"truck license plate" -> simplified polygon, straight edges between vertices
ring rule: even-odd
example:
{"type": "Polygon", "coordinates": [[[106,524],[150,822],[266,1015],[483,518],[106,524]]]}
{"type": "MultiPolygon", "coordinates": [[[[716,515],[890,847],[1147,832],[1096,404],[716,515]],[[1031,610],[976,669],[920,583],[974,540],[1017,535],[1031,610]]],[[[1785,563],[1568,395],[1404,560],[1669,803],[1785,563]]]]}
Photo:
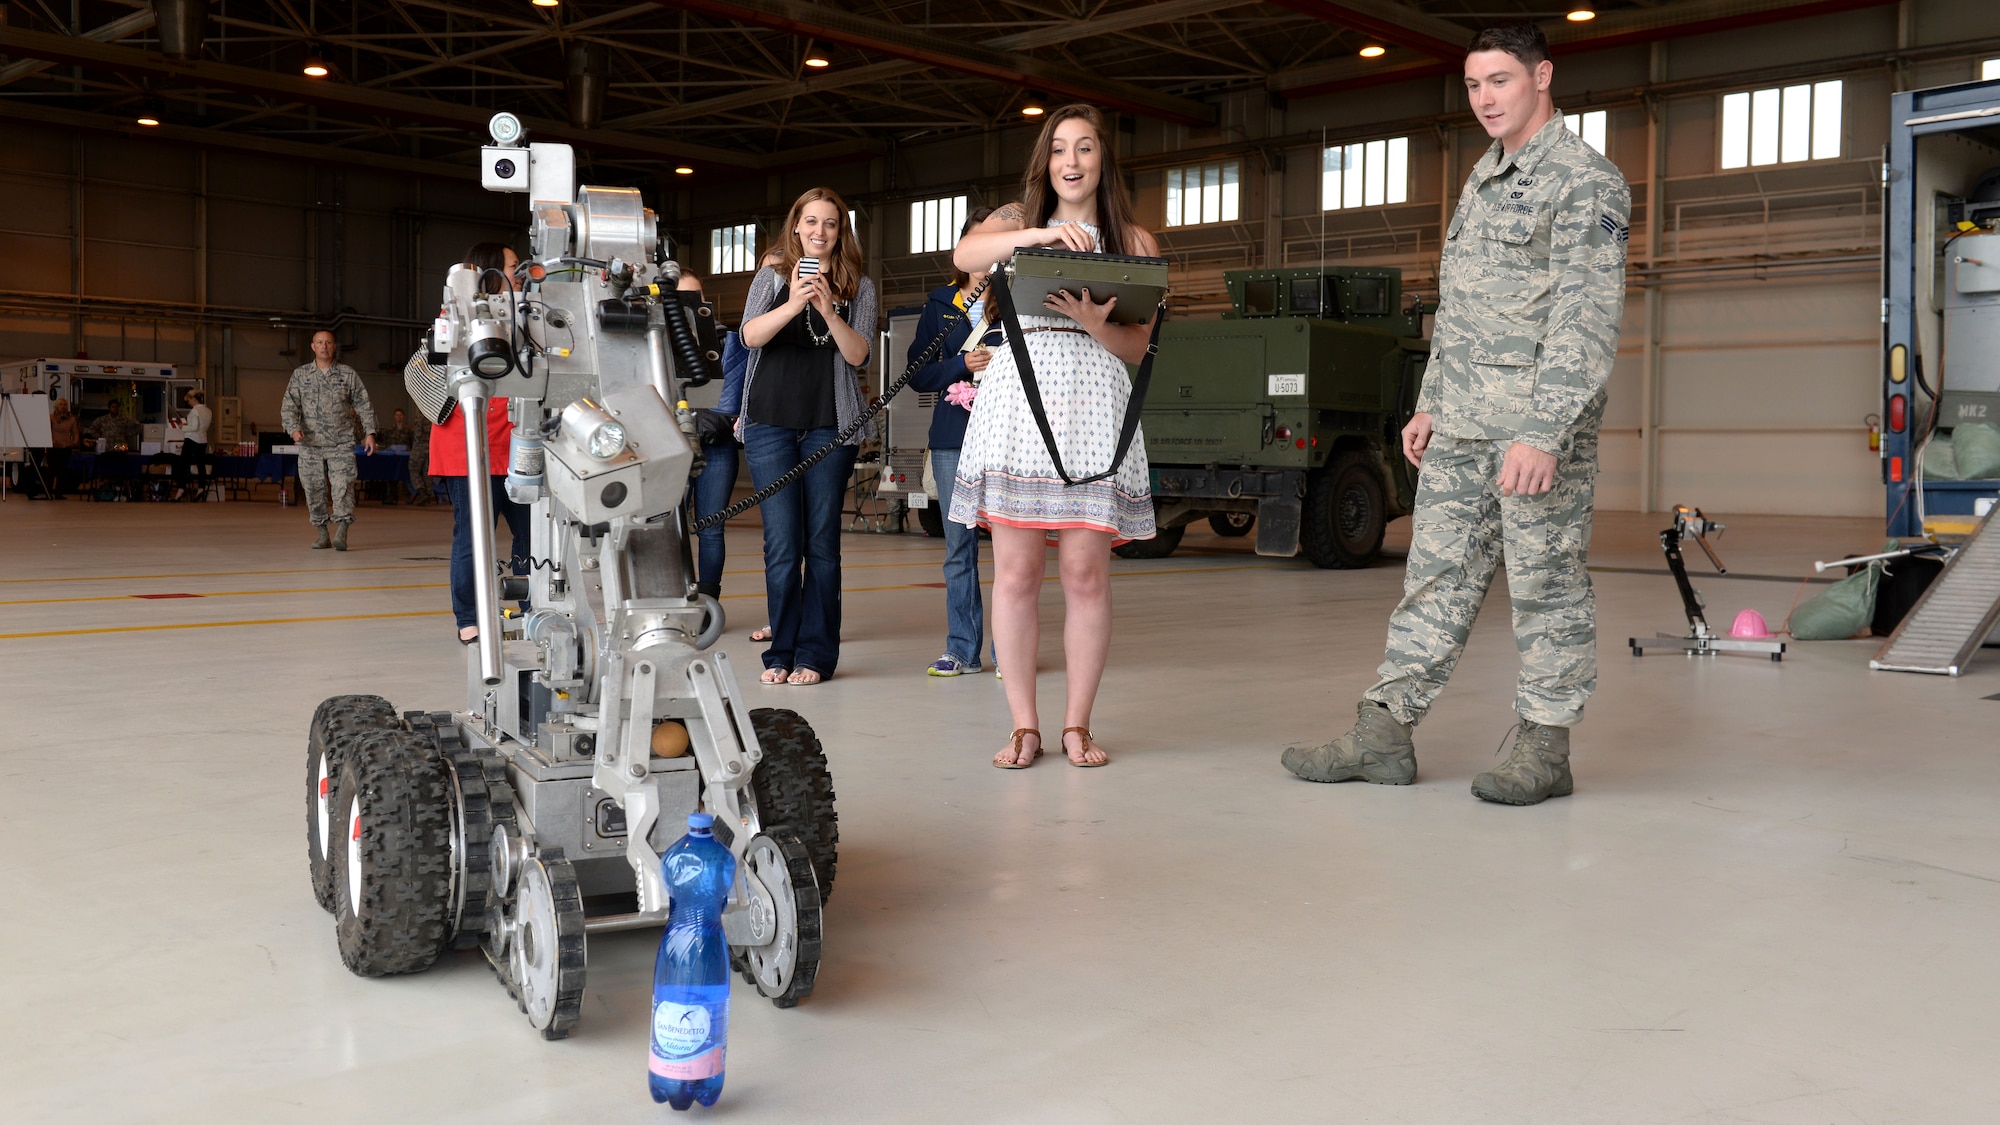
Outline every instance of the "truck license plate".
{"type": "Polygon", "coordinates": [[[1267,379],[1267,393],[1271,396],[1297,396],[1306,394],[1305,375],[1301,374],[1268,374],[1267,379]]]}

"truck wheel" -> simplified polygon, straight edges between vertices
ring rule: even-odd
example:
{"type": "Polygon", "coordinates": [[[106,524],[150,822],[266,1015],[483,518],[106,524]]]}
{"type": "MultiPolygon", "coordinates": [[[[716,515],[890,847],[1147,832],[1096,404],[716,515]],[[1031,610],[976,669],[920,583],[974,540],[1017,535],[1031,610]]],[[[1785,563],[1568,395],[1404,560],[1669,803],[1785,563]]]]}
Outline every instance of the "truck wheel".
{"type": "Polygon", "coordinates": [[[1317,568],[1352,569],[1369,566],[1381,549],[1387,521],[1381,473],[1375,459],[1366,453],[1350,452],[1309,476],[1300,536],[1302,551],[1317,568]]]}
{"type": "Polygon", "coordinates": [[[354,974],[370,977],[415,972],[429,968],[449,942],[453,887],[450,783],[430,735],[389,729],[363,734],[344,755],[336,788],[340,837],[333,846],[337,940],[344,963],[354,974]]]}
{"type": "Polygon", "coordinates": [[[1113,553],[1124,559],[1156,559],[1169,557],[1179,545],[1185,533],[1185,525],[1158,529],[1154,538],[1146,540],[1134,540],[1113,548],[1113,553]]]}
{"type": "Polygon", "coordinates": [[[1255,514],[1250,512],[1231,511],[1214,513],[1209,516],[1208,522],[1214,533],[1222,537],[1233,538],[1246,536],[1255,524],[1255,514]]]}
{"type": "Polygon", "coordinates": [[[820,900],[830,898],[837,862],[838,828],[835,795],[825,754],[810,724],[793,711],[760,707],[749,714],[763,756],[752,778],[759,819],[769,833],[771,825],[783,825],[796,836],[810,857],[816,874],[820,900]]]}
{"type": "Polygon", "coordinates": [[[917,522],[926,536],[933,538],[942,538],[944,533],[944,517],[935,500],[928,506],[916,510],[917,522]]]}
{"type": "Polygon", "coordinates": [[[310,725],[306,761],[306,833],[308,841],[309,880],[319,905],[332,912],[335,898],[331,858],[326,841],[339,835],[332,828],[335,791],[341,761],[356,735],[370,731],[392,729],[399,725],[394,708],[385,698],[373,695],[345,695],[328,698],[319,705],[310,725]]]}

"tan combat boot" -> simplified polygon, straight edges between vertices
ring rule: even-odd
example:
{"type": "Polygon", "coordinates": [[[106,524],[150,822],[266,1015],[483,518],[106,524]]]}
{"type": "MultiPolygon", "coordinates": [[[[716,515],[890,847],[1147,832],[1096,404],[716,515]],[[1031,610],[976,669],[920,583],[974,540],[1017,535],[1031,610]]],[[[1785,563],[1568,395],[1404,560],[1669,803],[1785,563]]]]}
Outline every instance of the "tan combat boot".
{"type": "Polygon", "coordinates": [[[348,547],[347,537],[349,525],[347,522],[338,522],[333,525],[334,529],[332,536],[332,547],[337,551],[346,551],[348,547]]]}
{"type": "Polygon", "coordinates": [[[312,545],[310,549],[327,549],[330,545],[329,528],[325,525],[320,525],[318,529],[318,536],[312,545]]]}
{"type": "Polygon", "coordinates": [[[1473,794],[1486,801],[1524,806],[1539,803],[1548,798],[1572,795],[1574,787],[1568,760],[1570,748],[1570,729],[1539,724],[1522,719],[1513,730],[1514,746],[1509,758],[1495,770],[1476,776],[1471,787],[1473,794]]]}
{"type": "Polygon", "coordinates": [[[1416,764],[1410,726],[1397,722],[1383,705],[1367,700],[1358,704],[1356,725],[1339,739],[1317,746],[1294,746],[1284,751],[1281,761],[1287,769],[1306,780],[1326,783],[1361,780],[1377,784],[1408,785],[1416,778],[1416,764]]]}

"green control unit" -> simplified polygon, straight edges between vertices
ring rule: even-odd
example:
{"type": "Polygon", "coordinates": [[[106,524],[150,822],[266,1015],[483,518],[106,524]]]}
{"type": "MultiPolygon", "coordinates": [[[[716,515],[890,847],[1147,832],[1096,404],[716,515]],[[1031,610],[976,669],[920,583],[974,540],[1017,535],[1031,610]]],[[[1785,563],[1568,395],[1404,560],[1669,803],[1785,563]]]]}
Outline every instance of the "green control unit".
{"type": "Polygon", "coordinates": [[[1257,554],[1288,557],[1301,553],[1324,569],[1365,567],[1379,554],[1387,522],[1412,510],[1415,471],[1401,456],[1399,431],[1414,411],[1430,344],[1423,334],[1424,305],[1403,302],[1400,270],[1375,267],[1303,267],[1229,272],[1224,276],[1233,309],[1216,320],[1170,320],[1164,324],[1143,421],[1159,535],[1117,548],[1124,557],[1165,557],[1177,547],[1188,524],[1205,517],[1220,535],[1256,534],[1257,554]]]}

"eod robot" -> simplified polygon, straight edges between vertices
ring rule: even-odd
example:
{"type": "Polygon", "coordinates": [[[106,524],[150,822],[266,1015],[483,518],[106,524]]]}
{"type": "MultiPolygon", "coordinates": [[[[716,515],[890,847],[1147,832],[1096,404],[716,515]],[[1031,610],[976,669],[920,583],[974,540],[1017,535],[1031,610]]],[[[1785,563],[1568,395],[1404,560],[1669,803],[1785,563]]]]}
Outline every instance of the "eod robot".
{"type": "Polygon", "coordinates": [[[312,883],[320,903],[335,914],[341,957],[357,975],[419,972],[447,949],[479,947],[542,1035],[561,1039],[579,1019],[589,932],[664,925],[669,904],[659,862],[691,810],[707,809],[738,862],[738,877],[722,921],[736,967],[761,994],[788,1008],[811,993],[819,962],[821,905],[834,880],[838,831],[827,764],[811,726],[791,711],[749,708],[726,654],[706,651],[722,632],[721,606],[694,588],[686,488],[698,453],[691,414],[675,406],[715,359],[713,319],[673,292],[678,273],[637,190],[575,186],[569,146],[522,143],[519,123],[499,114],[481,164],[484,187],[530,194],[533,244],[516,292],[488,272],[461,265],[450,270],[417,405],[435,420],[447,403],[464,413],[468,466],[487,465],[487,402],[504,396],[515,431],[508,486],[516,501],[533,501],[530,574],[497,579],[491,495],[469,488],[480,636],[471,652],[464,712],[398,712],[380,696],[337,696],[322,703],[311,724],[307,760],[307,829],[312,883]],[[615,895],[628,904],[611,914],[587,916],[584,900],[615,895]],[[528,608],[502,622],[501,602],[520,599],[528,608]]]}

